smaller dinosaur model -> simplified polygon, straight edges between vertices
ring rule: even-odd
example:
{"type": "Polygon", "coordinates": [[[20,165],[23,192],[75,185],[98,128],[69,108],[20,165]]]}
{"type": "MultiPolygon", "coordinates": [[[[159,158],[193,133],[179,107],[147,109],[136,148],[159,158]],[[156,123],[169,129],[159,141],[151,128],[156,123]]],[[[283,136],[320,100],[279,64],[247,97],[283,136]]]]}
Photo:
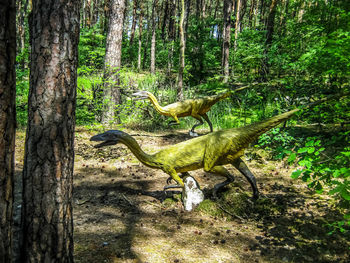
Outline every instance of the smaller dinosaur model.
{"type": "Polygon", "coordinates": [[[173,117],[175,121],[170,122],[169,125],[175,124],[179,124],[180,122],[178,118],[183,117],[191,116],[199,121],[198,123],[193,126],[189,133],[189,134],[194,137],[199,135],[193,130],[197,127],[203,124],[203,119],[207,122],[210,128],[210,132],[213,132],[213,127],[211,122],[208,117],[207,113],[215,103],[228,97],[233,93],[247,88],[246,86],[231,91],[213,96],[209,96],[201,98],[195,99],[189,99],[182,101],[176,102],[163,107],[159,103],[155,96],[151,93],[147,91],[139,91],[131,95],[138,97],[137,99],[149,99],[153,105],[156,110],[161,114],[167,116],[173,117]]]}
{"type": "Polygon", "coordinates": [[[340,97],[343,95],[337,95],[322,99],[300,108],[289,111],[260,122],[254,123],[244,127],[234,128],[213,132],[206,135],[190,139],[180,143],[163,148],[159,152],[152,154],[145,153],[135,139],[125,132],[118,130],[110,130],[98,135],[91,137],[90,141],[100,141],[101,143],[94,147],[98,148],[109,145],[114,145],[120,143],[126,145],[140,162],[149,167],[162,170],[178,183],[175,185],[169,185],[164,187],[164,189],[183,187],[185,186],[181,177],[188,176],[190,171],[200,169],[204,169],[204,171],[223,176],[227,178],[224,182],[219,183],[214,186],[213,195],[215,197],[218,190],[230,183],[234,181],[234,178],[223,165],[231,164],[244,175],[252,187],[254,199],[258,198],[259,194],[255,177],[241,158],[246,148],[262,134],[288,119],[302,109],[308,108],[319,104],[330,99],[340,97]]]}

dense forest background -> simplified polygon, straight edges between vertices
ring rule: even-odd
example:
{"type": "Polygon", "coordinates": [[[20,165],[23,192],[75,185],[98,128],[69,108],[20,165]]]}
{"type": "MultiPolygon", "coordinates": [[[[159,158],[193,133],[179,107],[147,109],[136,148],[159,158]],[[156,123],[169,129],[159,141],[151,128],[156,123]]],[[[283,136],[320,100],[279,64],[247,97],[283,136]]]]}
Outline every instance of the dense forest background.
{"type": "MultiPolygon", "coordinates": [[[[296,1],[292,0],[274,1],[258,0],[216,1],[194,0],[185,1],[183,26],[184,38],[184,68],[181,67],[181,34],[179,25],[181,21],[181,1],[172,0],[144,1],[115,1],[83,0],[81,6],[81,28],[79,50],[77,125],[94,125],[103,119],[103,84],[106,77],[106,56],[120,53],[120,58],[113,58],[122,66],[114,73],[118,80],[113,80],[114,86],[118,91],[117,107],[118,115],[110,122],[135,123],[153,127],[161,125],[165,120],[144,104],[132,102],[130,94],[137,89],[152,91],[163,105],[176,101],[178,97],[191,98],[220,92],[224,89],[247,85],[251,87],[228,102],[224,102],[210,113],[216,127],[224,128],[236,126],[263,118],[319,95],[339,92],[348,85],[350,57],[349,14],[349,3],[345,1],[296,1]],[[106,44],[115,40],[108,39],[109,18],[113,12],[121,12],[117,23],[121,23],[122,44],[109,47],[110,53],[106,53],[106,44]],[[179,93],[179,72],[183,70],[183,83],[179,93]]],[[[29,0],[17,1],[18,38],[17,73],[17,102],[18,122],[22,127],[26,122],[26,114],[28,87],[29,44],[28,17],[31,8],[29,0]]],[[[338,101],[321,114],[309,114],[309,122],[347,122],[348,118],[343,110],[344,106],[338,101]]]]}
{"type": "MultiPolygon", "coordinates": [[[[153,92],[162,105],[185,99],[215,94],[241,87],[247,88],[214,105],[208,115],[212,121],[215,130],[249,124],[326,96],[349,91],[350,61],[350,1],[312,0],[308,1],[292,0],[156,0],[150,1],[132,0],[81,0],[80,11],[75,10],[75,15],[80,17],[80,37],[78,49],[77,91],[75,116],[77,125],[93,130],[102,130],[108,127],[140,129],[151,131],[192,127],[195,120],[188,118],[181,120],[181,126],[168,128],[169,120],[155,111],[148,101],[135,101],[131,94],[139,89],[153,92]]],[[[259,138],[255,145],[270,152],[272,159],[283,160],[286,164],[296,166],[291,177],[303,179],[315,192],[328,194],[343,217],[335,222],[329,222],[330,233],[337,231],[344,232],[349,231],[350,209],[350,133],[348,128],[350,121],[350,99],[346,98],[325,103],[298,115],[280,128],[275,128],[259,138]]],[[[16,73],[16,106],[18,127],[28,126],[28,96],[30,89],[30,77],[35,81],[41,70],[30,76],[30,66],[34,73],[35,63],[32,56],[41,49],[31,50],[31,40],[40,34],[31,30],[42,22],[33,10],[40,11],[38,1],[16,0],[16,36],[17,40],[16,73]]],[[[41,43],[43,50],[48,48],[47,43],[33,42],[36,46],[41,43]]],[[[67,52],[75,53],[74,46],[71,42],[67,52]]],[[[67,39],[70,32],[62,32],[61,39],[67,39]]],[[[74,16],[68,21],[73,24],[79,20],[74,16]]],[[[73,158],[70,158],[69,170],[73,170],[73,158]]],[[[71,104],[64,100],[66,108],[72,109],[71,104]]],[[[73,138],[69,136],[69,146],[73,146],[73,138]]],[[[73,149],[69,147],[69,156],[73,157],[73,149]]],[[[47,13],[51,12],[50,6],[45,6],[47,13]]],[[[75,102],[74,93],[68,98],[75,102]]],[[[64,86],[61,82],[61,90],[64,95],[64,86]]],[[[73,75],[70,85],[75,84],[73,75]]],[[[70,123],[70,128],[74,128],[74,123],[70,123]]],[[[35,136],[27,135],[29,140],[35,136]]]]}

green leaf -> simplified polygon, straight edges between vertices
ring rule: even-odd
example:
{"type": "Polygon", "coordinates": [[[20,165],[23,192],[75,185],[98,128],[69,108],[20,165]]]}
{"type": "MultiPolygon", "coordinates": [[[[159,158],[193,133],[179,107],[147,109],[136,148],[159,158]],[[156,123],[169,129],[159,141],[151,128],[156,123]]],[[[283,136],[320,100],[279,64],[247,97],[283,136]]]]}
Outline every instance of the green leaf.
{"type": "Polygon", "coordinates": [[[296,179],[302,174],[303,170],[298,170],[300,169],[297,170],[292,172],[291,178],[296,179]]]}
{"type": "Polygon", "coordinates": [[[299,149],[298,152],[299,153],[303,153],[308,151],[308,147],[303,147],[299,149]]]}
{"type": "Polygon", "coordinates": [[[289,157],[287,161],[289,162],[287,163],[291,163],[295,161],[296,157],[296,153],[292,153],[289,157]]]}
{"type": "Polygon", "coordinates": [[[350,194],[348,190],[344,188],[340,191],[340,195],[346,200],[349,201],[350,199],[350,194]]]}
{"type": "Polygon", "coordinates": [[[315,150],[315,148],[313,147],[309,147],[308,151],[306,151],[310,154],[314,152],[315,150]]]}

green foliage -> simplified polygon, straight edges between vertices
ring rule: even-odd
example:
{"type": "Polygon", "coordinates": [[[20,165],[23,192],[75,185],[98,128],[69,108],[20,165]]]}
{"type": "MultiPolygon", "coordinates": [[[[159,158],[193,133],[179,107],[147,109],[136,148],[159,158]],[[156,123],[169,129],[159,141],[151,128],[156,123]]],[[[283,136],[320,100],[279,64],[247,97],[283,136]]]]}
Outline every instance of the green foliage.
{"type": "Polygon", "coordinates": [[[287,155],[291,154],[291,150],[295,143],[296,143],[296,139],[290,134],[288,130],[286,130],[279,128],[274,128],[260,136],[258,140],[258,144],[255,147],[263,148],[272,152],[272,155],[274,159],[282,159],[287,155]]]}
{"type": "Polygon", "coordinates": [[[105,43],[106,39],[105,35],[101,34],[98,26],[90,28],[85,28],[81,29],[80,36],[79,47],[79,75],[84,75],[82,74],[88,75],[93,73],[97,73],[98,71],[102,70],[104,65],[105,47],[105,43]]]}
{"type": "Polygon", "coordinates": [[[23,70],[17,69],[16,74],[16,114],[17,122],[18,126],[22,127],[26,125],[27,123],[28,100],[29,86],[29,79],[28,72],[27,70],[23,70]]]}
{"type": "Polygon", "coordinates": [[[343,232],[349,229],[350,221],[350,137],[350,131],[347,132],[342,132],[330,139],[325,139],[323,143],[319,137],[308,137],[304,145],[301,145],[294,153],[290,155],[288,161],[291,162],[297,161],[299,168],[291,174],[292,178],[300,178],[307,183],[309,187],[313,189],[318,193],[325,193],[337,200],[339,209],[344,213],[344,220],[330,224],[334,227],[333,232],[337,229],[343,232]],[[338,151],[332,152],[326,149],[338,149],[338,151]],[[342,145],[341,149],[338,145],[342,145]]]}

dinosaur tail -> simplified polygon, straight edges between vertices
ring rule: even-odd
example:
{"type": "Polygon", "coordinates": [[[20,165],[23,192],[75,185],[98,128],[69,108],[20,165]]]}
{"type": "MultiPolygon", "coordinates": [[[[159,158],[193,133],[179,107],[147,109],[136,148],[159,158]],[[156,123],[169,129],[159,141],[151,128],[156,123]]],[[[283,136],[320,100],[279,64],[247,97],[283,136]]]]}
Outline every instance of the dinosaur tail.
{"type": "Polygon", "coordinates": [[[299,108],[292,110],[281,114],[262,121],[255,123],[249,125],[241,128],[246,135],[248,137],[254,140],[264,133],[278,125],[284,121],[287,120],[300,110],[299,108]]]}
{"type": "Polygon", "coordinates": [[[273,128],[284,121],[289,119],[290,118],[297,112],[303,109],[308,109],[327,101],[332,100],[346,96],[350,94],[350,93],[344,93],[340,94],[337,94],[323,98],[314,102],[308,104],[292,110],[281,114],[270,118],[266,120],[261,121],[241,128],[247,136],[252,138],[253,139],[259,137],[260,135],[273,128]]]}
{"type": "Polygon", "coordinates": [[[217,95],[211,96],[208,98],[212,103],[212,104],[216,104],[215,103],[228,97],[234,93],[241,90],[248,88],[250,86],[245,86],[243,87],[242,87],[235,89],[234,90],[223,93],[217,95]]]}

